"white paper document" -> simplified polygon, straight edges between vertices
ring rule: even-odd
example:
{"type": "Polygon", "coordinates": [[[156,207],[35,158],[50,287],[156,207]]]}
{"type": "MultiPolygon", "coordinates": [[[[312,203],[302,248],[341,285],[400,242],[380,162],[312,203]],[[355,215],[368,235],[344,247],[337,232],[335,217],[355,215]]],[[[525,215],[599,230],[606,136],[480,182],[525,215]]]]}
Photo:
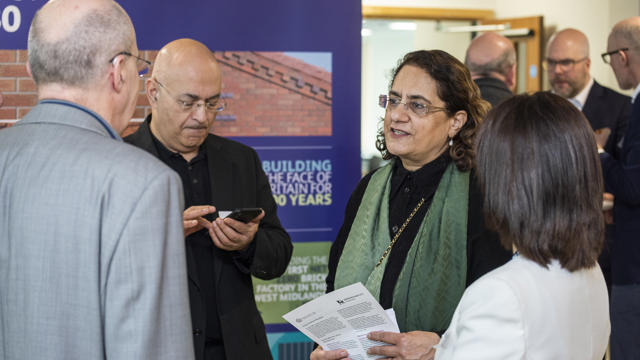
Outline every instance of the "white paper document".
{"type": "Polygon", "coordinates": [[[385,343],[369,340],[366,335],[372,331],[385,331],[400,332],[392,309],[389,309],[391,316],[383,309],[367,289],[360,283],[356,283],[321,296],[303,305],[284,315],[282,317],[326,350],[346,349],[352,360],[363,360],[385,358],[380,356],[367,354],[367,349],[373,346],[389,345],[385,343]]]}

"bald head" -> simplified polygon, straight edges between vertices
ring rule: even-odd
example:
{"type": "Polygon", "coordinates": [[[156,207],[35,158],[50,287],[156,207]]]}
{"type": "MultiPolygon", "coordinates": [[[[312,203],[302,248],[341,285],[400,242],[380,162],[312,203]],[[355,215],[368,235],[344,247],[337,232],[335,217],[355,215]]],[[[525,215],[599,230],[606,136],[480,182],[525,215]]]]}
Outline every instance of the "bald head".
{"type": "Polygon", "coordinates": [[[640,16],[636,16],[621,21],[614,26],[609,37],[617,42],[620,47],[627,47],[636,54],[640,54],[640,16]]]}
{"type": "Polygon", "coordinates": [[[152,132],[163,145],[172,151],[179,153],[188,161],[196,155],[200,146],[204,142],[215,119],[217,111],[221,102],[221,69],[214,55],[203,43],[190,39],[179,39],[168,44],[161,49],[156,58],[152,75],[152,79],[147,80],[146,87],[147,95],[152,107],[152,120],[150,126],[152,132]]]}
{"type": "Polygon", "coordinates": [[[588,40],[585,34],[578,30],[569,28],[560,31],[554,34],[549,40],[547,47],[547,54],[548,54],[561,48],[569,49],[570,55],[580,58],[589,57],[589,45],[588,40]]]}
{"type": "Polygon", "coordinates": [[[617,51],[610,56],[610,64],[614,72],[619,85],[623,89],[632,89],[640,84],[640,16],[636,16],[621,21],[614,26],[608,38],[607,48],[607,52],[617,51]]]}
{"type": "Polygon", "coordinates": [[[45,4],[35,15],[30,28],[28,44],[29,54],[29,64],[33,78],[37,85],[53,83],[69,86],[85,87],[94,82],[107,67],[111,58],[118,52],[131,50],[135,42],[135,35],[132,24],[127,14],[118,4],[111,0],[53,0],[45,4]]]}
{"type": "Polygon", "coordinates": [[[163,47],[159,52],[154,63],[153,76],[167,81],[171,81],[175,78],[182,78],[186,76],[200,77],[204,74],[214,75],[220,82],[220,68],[214,54],[203,44],[195,40],[186,38],[172,41],[163,47]]]}
{"type": "Polygon", "coordinates": [[[546,60],[548,79],[553,90],[557,94],[568,99],[575,97],[586,87],[590,80],[590,69],[589,46],[588,39],[581,31],[574,29],[564,29],[554,34],[547,43],[546,60]]]}
{"type": "Polygon", "coordinates": [[[506,83],[512,91],[515,84],[515,70],[516,56],[514,47],[510,40],[503,36],[493,32],[487,32],[473,39],[466,52],[465,63],[471,73],[472,77],[493,77],[498,78],[506,83]]]}

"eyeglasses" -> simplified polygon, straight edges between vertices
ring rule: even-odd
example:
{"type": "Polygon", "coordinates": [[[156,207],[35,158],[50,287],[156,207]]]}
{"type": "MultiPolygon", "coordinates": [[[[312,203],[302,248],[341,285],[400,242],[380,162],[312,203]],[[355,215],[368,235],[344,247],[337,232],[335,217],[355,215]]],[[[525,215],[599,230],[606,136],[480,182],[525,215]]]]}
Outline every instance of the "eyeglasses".
{"type": "Polygon", "coordinates": [[[110,63],[114,63],[113,62],[117,56],[123,55],[135,58],[136,59],[136,63],[138,74],[140,78],[144,77],[148,72],[151,65],[151,62],[138,56],[134,55],[129,52],[125,51],[121,51],[112,57],[109,61],[110,63]]]}
{"type": "Polygon", "coordinates": [[[603,60],[605,64],[610,64],[612,54],[613,55],[624,51],[628,51],[630,49],[628,48],[621,48],[607,52],[601,54],[602,60],[603,60]]]}
{"type": "Polygon", "coordinates": [[[432,106],[424,101],[418,99],[414,99],[408,102],[402,102],[400,97],[384,95],[379,95],[379,99],[378,103],[380,107],[388,110],[397,108],[398,105],[403,104],[407,108],[411,110],[415,115],[420,116],[424,116],[429,113],[440,111],[446,111],[447,109],[443,107],[432,106]]]}
{"type": "MultiPolygon", "coordinates": [[[[197,108],[204,106],[205,111],[210,112],[208,113],[220,112],[224,110],[226,106],[224,100],[218,97],[214,100],[197,100],[199,101],[191,100],[183,100],[174,98],[174,99],[180,107],[183,112],[189,112],[193,110],[194,106],[197,108]]],[[[155,78],[153,79],[159,86],[163,88],[171,95],[171,91],[164,85],[155,78]]]]}
{"type": "Polygon", "coordinates": [[[584,57],[580,59],[563,59],[557,60],[551,59],[549,58],[545,59],[544,64],[547,70],[548,69],[555,69],[556,66],[559,66],[562,71],[570,70],[571,69],[578,63],[584,61],[588,59],[588,57],[584,57]]]}

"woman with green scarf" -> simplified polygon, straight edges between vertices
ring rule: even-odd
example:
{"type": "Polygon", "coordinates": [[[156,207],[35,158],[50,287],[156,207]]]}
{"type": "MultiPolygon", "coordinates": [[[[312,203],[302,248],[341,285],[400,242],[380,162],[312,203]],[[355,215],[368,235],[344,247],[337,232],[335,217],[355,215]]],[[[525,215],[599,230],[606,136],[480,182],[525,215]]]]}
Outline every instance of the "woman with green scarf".
{"type": "MultiPolygon", "coordinates": [[[[472,171],[473,155],[472,147],[477,129],[490,105],[483,100],[466,67],[459,61],[444,51],[412,51],[405,56],[394,71],[389,93],[379,97],[379,105],[386,109],[383,128],[378,133],[376,144],[388,164],[368,174],[361,180],[347,204],[344,222],[330,252],[327,292],[358,282],[364,284],[384,308],[394,308],[401,333],[371,333],[370,339],[383,341],[391,345],[372,348],[373,352],[394,359],[426,359],[434,356],[432,347],[447,328],[456,307],[466,287],[482,275],[508,261],[512,253],[502,248],[496,235],[486,230],[483,221],[481,197],[472,171]]],[[[311,355],[312,360],[347,358],[348,354],[343,350],[324,351],[318,347],[311,355]]]]}

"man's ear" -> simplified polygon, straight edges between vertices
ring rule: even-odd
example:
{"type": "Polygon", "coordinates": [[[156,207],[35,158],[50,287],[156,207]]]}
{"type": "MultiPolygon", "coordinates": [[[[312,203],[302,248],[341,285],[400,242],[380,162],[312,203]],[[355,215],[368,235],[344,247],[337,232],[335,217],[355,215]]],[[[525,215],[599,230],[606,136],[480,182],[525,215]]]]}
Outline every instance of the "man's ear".
{"type": "Polygon", "coordinates": [[[626,52],[625,51],[621,51],[619,52],[620,56],[620,60],[622,64],[622,65],[627,66],[629,65],[629,58],[626,52]]]}
{"type": "Polygon", "coordinates": [[[505,78],[505,82],[508,88],[513,92],[515,91],[517,74],[516,73],[516,64],[513,64],[509,69],[506,74],[505,78]]]}
{"type": "Polygon", "coordinates": [[[30,66],[29,62],[27,60],[26,65],[26,70],[30,78],[35,81],[33,78],[32,72],[30,66]]]}
{"type": "Polygon", "coordinates": [[[113,90],[120,94],[124,86],[124,70],[125,72],[124,64],[125,56],[117,56],[113,59],[109,77],[113,90]]]}
{"type": "Polygon", "coordinates": [[[151,78],[147,78],[145,82],[145,92],[148,100],[151,105],[154,106],[157,101],[158,91],[155,81],[154,82],[151,78]]]}
{"type": "Polygon", "coordinates": [[[459,132],[466,122],[467,120],[467,112],[463,110],[460,110],[455,113],[451,120],[450,126],[448,134],[449,138],[453,138],[459,132]]]}

